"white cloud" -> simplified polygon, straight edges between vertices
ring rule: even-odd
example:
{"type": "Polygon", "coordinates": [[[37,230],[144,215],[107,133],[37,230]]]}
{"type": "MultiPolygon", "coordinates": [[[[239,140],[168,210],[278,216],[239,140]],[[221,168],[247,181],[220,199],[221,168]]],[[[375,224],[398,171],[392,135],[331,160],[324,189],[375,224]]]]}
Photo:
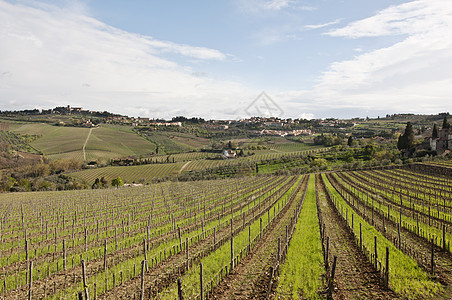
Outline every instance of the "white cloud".
{"type": "Polygon", "coordinates": [[[390,111],[425,113],[433,113],[452,109],[450,98],[452,91],[452,37],[450,33],[452,28],[452,7],[448,0],[419,0],[388,8],[379,12],[375,16],[354,22],[344,27],[330,31],[329,35],[337,37],[358,38],[363,37],[398,36],[399,41],[388,47],[357,55],[353,59],[333,63],[327,71],[323,73],[317,86],[312,92],[319,105],[323,105],[333,108],[359,108],[365,110],[385,110],[390,111]]]}
{"type": "Polygon", "coordinates": [[[10,4],[0,0],[0,85],[1,106],[9,104],[8,109],[20,109],[34,107],[43,108],[68,104],[132,115],[147,113],[152,117],[170,117],[184,112],[188,115],[209,116],[221,118],[227,116],[234,102],[243,97],[252,97],[254,92],[235,82],[216,80],[198,75],[199,71],[164,58],[167,51],[189,59],[216,61],[227,60],[229,57],[218,50],[179,44],[130,33],[114,28],[85,15],[52,6],[10,4]]]}
{"type": "Polygon", "coordinates": [[[342,19],[336,19],[336,20],[329,22],[321,24],[311,25],[305,25],[305,28],[308,29],[318,29],[326,27],[337,24],[340,22],[341,22],[342,19]]]}
{"type": "Polygon", "coordinates": [[[306,11],[311,11],[316,9],[310,6],[299,5],[298,0],[236,0],[240,9],[244,12],[249,13],[259,13],[265,11],[281,11],[288,8],[306,11]]]}
{"type": "Polygon", "coordinates": [[[450,27],[451,23],[452,6],[450,0],[418,0],[396,6],[392,6],[377,13],[375,16],[354,22],[342,28],[332,30],[326,34],[333,36],[339,36],[352,38],[369,37],[376,37],[385,35],[404,34],[417,34],[428,33],[450,27]]]}
{"type": "Polygon", "coordinates": [[[202,47],[197,47],[186,45],[177,44],[172,42],[155,40],[153,39],[147,38],[149,45],[155,49],[159,49],[164,52],[171,52],[190,57],[203,60],[224,60],[228,57],[221,52],[215,49],[211,49],[202,47]]]}
{"type": "Polygon", "coordinates": [[[267,1],[263,3],[263,7],[266,9],[273,10],[280,10],[284,8],[289,7],[290,4],[294,2],[293,0],[270,0],[272,1],[267,1]]]}

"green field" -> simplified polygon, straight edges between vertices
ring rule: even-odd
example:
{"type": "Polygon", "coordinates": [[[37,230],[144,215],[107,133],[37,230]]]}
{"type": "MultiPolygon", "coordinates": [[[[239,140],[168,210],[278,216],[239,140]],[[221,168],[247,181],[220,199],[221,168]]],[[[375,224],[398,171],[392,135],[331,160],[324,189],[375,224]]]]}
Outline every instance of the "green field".
{"type": "Polygon", "coordinates": [[[109,182],[113,179],[119,176],[126,183],[148,183],[153,180],[166,177],[176,177],[184,164],[182,161],[178,163],[157,164],[134,166],[112,166],[87,170],[71,173],[69,175],[82,180],[89,184],[93,184],[96,178],[100,178],[104,177],[109,182]]]}
{"type": "Polygon", "coordinates": [[[132,156],[134,155],[139,156],[149,155],[155,151],[155,145],[143,138],[135,134],[129,127],[117,126],[101,126],[103,127],[93,129],[90,137],[86,146],[86,150],[87,160],[95,160],[101,158],[105,160],[117,157],[132,156]]]}
{"type": "Polygon", "coordinates": [[[149,131],[145,130],[140,132],[145,138],[154,144],[159,147],[159,154],[170,154],[186,152],[191,151],[205,147],[210,144],[208,139],[185,133],[174,132],[170,132],[160,131],[162,132],[149,131]]]}
{"type": "Polygon", "coordinates": [[[113,158],[129,156],[142,156],[150,154],[155,151],[155,145],[134,133],[130,127],[120,126],[103,125],[102,127],[90,129],[89,128],[71,127],[56,126],[40,123],[12,123],[11,130],[16,133],[23,135],[34,135],[39,137],[30,144],[43,153],[51,160],[60,159],[64,158],[69,159],[74,158],[84,160],[83,148],[91,129],[91,133],[86,145],[86,160],[88,161],[101,159],[105,162],[113,158]]]}

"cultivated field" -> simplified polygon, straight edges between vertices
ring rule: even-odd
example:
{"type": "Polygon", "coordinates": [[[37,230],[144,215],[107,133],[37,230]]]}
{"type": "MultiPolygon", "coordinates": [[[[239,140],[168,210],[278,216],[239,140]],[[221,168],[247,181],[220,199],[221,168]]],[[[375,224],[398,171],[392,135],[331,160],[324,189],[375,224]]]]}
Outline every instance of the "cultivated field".
{"type": "Polygon", "coordinates": [[[310,154],[314,154],[325,149],[316,149],[303,151],[258,154],[247,157],[242,157],[235,159],[211,159],[221,154],[211,153],[195,152],[156,156],[149,158],[154,163],[150,164],[135,166],[112,166],[86,170],[70,173],[69,175],[83,180],[89,184],[94,183],[95,179],[103,177],[109,181],[118,176],[122,178],[125,183],[130,183],[137,182],[148,183],[154,180],[169,177],[176,177],[184,172],[197,171],[228,166],[234,166],[243,163],[258,163],[263,161],[281,158],[291,159],[310,154]]]}
{"type": "Polygon", "coordinates": [[[325,299],[330,296],[337,299],[448,299],[452,293],[452,262],[451,249],[452,195],[450,170],[438,166],[413,165],[402,168],[391,168],[285,177],[271,176],[246,177],[233,179],[187,182],[166,182],[143,187],[81,191],[2,194],[0,198],[1,228],[0,242],[1,294],[5,299],[26,299],[31,292],[31,298],[48,299],[73,298],[85,289],[92,299],[132,298],[176,299],[181,295],[186,299],[253,299],[257,298],[292,299],[325,299]]]}
{"type": "Polygon", "coordinates": [[[123,126],[102,125],[102,127],[90,129],[89,128],[54,126],[42,123],[12,123],[11,130],[16,133],[37,136],[37,139],[30,143],[31,146],[45,154],[50,160],[61,159],[69,159],[73,158],[90,161],[100,159],[108,162],[109,159],[133,155],[142,156],[150,154],[154,152],[156,148],[154,144],[134,133],[131,128],[123,126]],[[86,142],[85,153],[82,151],[86,142]]]}

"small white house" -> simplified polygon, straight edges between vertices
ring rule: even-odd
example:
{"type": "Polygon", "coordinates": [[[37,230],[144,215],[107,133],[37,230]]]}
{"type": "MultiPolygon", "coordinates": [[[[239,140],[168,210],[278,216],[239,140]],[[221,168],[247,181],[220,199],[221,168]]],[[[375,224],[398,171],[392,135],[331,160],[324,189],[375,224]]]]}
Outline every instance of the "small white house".
{"type": "Polygon", "coordinates": [[[230,158],[236,158],[236,152],[232,150],[223,150],[223,155],[224,157],[229,159],[230,158]]]}

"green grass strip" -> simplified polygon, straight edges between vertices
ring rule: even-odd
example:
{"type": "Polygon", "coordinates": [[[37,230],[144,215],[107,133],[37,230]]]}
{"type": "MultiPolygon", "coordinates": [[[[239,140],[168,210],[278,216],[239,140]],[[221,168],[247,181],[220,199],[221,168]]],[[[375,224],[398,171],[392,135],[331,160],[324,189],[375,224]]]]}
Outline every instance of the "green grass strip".
{"type": "MultiPolygon", "coordinates": [[[[426,272],[419,267],[415,260],[406,255],[398,249],[377,230],[354,212],[354,219],[353,232],[359,239],[359,227],[362,226],[363,246],[369,249],[374,249],[374,238],[376,235],[378,242],[377,251],[381,260],[384,261],[384,256],[386,252],[386,247],[389,247],[390,256],[389,263],[389,284],[392,289],[406,299],[415,299],[432,298],[442,290],[441,284],[433,281],[426,272]]],[[[343,208],[343,211],[347,211],[353,212],[353,209],[349,206],[326,178],[324,174],[322,174],[327,188],[343,208]]],[[[348,216],[349,222],[351,224],[351,215],[348,216]]]]}
{"type": "Polygon", "coordinates": [[[276,299],[283,298],[288,298],[297,299],[301,298],[308,299],[323,299],[318,292],[324,287],[323,275],[325,271],[324,267],[323,256],[317,213],[315,183],[314,175],[310,175],[309,183],[304,202],[297,224],[296,230],[290,242],[285,263],[281,269],[281,274],[277,292],[276,299]]]}

